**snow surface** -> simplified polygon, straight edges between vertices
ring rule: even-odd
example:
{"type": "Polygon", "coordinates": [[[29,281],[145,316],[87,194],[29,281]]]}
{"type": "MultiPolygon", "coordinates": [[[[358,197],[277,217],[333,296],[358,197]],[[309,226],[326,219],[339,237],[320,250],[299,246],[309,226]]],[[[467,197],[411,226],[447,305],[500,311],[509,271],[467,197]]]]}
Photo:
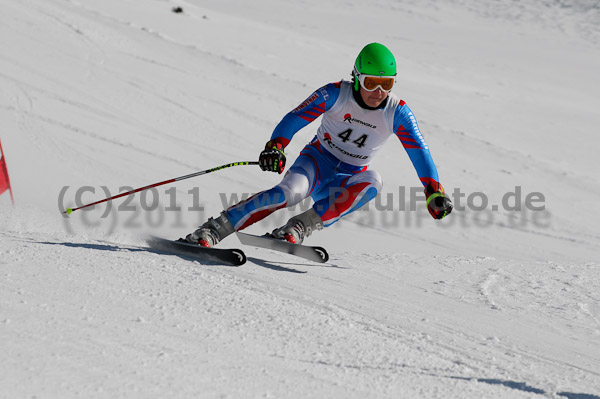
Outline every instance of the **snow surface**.
{"type": "MultiPolygon", "coordinates": [[[[0,133],[16,201],[14,209],[6,192],[0,199],[0,398],[299,398],[600,398],[600,286],[597,200],[600,186],[596,171],[600,117],[600,8],[597,1],[571,0],[515,1],[509,0],[373,1],[279,1],[0,0],[0,133]],[[144,234],[181,237],[238,197],[273,186],[281,178],[244,165],[166,186],[152,193],[63,217],[60,212],[79,198],[84,204],[116,193],[231,162],[255,159],[281,117],[321,85],[347,77],[359,48],[372,41],[383,42],[396,54],[400,72],[395,92],[412,106],[448,192],[458,189],[467,196],[484,192],[489,200],[487,210],[458,209],[442,222],[431,220],[420,201],[416,211],[400,211],[419,182],[399,142],[391,140],[373,165],[386,182],[379,202],[307,240],[330,249],[331,261],[323,266],[278,253],[246,247],[249,263],[236,269],[143,250],[144,234]],[[518,187],[524,198],[533,192],[543,196],[545,211],[490,209],[518,187]],[[170,11],[177,5],[185,10],[179,15],[170,11]]],[[[283,222],[298,211],[281,211],[248,230],[259,234],[283,222]]],[[[316,122],[297,135],[288,150],[291,161],[316,131],[316,122]]],[[[240,246],[236,238],[229,238],[222,246],[240,246]]]]}

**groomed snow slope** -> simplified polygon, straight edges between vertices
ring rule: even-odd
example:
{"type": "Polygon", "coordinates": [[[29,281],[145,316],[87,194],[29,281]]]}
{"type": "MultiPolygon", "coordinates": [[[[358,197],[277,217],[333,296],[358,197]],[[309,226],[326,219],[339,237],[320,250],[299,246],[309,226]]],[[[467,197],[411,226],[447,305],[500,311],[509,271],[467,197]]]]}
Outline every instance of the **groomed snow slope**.
{"type": "MultiPolygon", "coordinates": [[[[600,42],[600,10],[594,1],[492,1],[456,0],[413,2],[383,0],[368,4],[339,1],[256,2],[103,0],[0,0],[0,133],[16,201],[13,208],[6,192],[0,198],[0,398],[266,397],[423,398],[600,398],[600,291],[598,218],[595,211],[600,185],[593,166],[598,153],[600,42]],[[159,188],[146,196],[62,218],[60,210],[75,205],[78,190],[83,203],[117,194],[125,185],[134,188],[234,161],[255,159],[281,117],[322,84],[347,78],[358,49],[373,40],[387,44],[397,56],[400,72],[395,92],[414,110],[448,192],[460,189],[463,207],[441,222],[431,220],[419,201],[415,211],[399,211],[410,207],[409,188],[420,184],[400,144],[392,139],[372,166],[384,176],[384,192],[378,202],[308,240],[330,249],[331,262],[320,266],[273,252],[244,247],[250,261],[240,269],[143,250],[145,234],[180,237],[236,199],[276,184],[280,177],[242,166],[159,188]],[[512,210],[516,191],[543,199],[544,210],[512,210]],[[490,201],[485,209],[477,210],[484,196],[490,201]],[[182,6],[184,13],[171,13],[173,6],[182,6]]],[[[316,131],[316,122],[298,134],[287,151],[291,161],[316,131]]],[[[248,230],[259,234],[285,221],[294,211],[282,211],[248,230]]],[[[235,237],[222,245],[240,246],[235,237]]]]}

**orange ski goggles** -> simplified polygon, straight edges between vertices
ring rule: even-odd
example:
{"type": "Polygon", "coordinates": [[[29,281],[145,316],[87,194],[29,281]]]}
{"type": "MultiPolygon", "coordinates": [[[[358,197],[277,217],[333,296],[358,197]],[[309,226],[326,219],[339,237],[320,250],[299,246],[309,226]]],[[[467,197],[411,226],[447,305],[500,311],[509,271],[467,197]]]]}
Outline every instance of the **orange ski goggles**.
{"type": "Polygon", "coordinates": [[[360,74],[355,71],[360,84],[366,91],[371,92],[375,91],[379,86],[383,91],[387,92],[391,91],[395,82],[395,76],[381,76],[360,74]]]}

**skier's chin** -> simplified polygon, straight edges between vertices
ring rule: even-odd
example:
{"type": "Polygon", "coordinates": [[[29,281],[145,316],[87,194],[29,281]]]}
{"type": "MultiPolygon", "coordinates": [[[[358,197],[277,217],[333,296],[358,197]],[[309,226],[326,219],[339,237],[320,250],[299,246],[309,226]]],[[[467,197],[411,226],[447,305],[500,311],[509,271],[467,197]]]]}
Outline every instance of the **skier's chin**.
{"type": "Polygon", "coordinates": [[[379,96],[374,96],[368,97],[364,99],[365,103],[370,107],[376,108],[377,107],[386,99],[387,95],[387,93],[383,94],[385,95],[379,96]]]}

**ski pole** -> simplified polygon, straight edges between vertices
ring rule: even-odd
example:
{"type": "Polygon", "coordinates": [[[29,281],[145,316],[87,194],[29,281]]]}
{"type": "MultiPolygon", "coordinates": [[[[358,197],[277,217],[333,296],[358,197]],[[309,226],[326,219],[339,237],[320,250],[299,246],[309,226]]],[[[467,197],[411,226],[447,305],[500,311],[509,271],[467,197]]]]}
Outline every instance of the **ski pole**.
{"type": "Polygon", "coordinates": [[[202,171],[174,178],[157,183],[149,185],[130,191],[111,197],[88,204],[75,208],[68,208],[63,212],[69,215],[73,212],[77,210],[102,203],[108,201],[132,194],[155,187],[170,183],[206,174],[213,172],[218,171],[231,167],[235,166],[254,165],[259,165],[259,161],[249,161],[247,162],[236,162],[223,165],[202,171]]]}

